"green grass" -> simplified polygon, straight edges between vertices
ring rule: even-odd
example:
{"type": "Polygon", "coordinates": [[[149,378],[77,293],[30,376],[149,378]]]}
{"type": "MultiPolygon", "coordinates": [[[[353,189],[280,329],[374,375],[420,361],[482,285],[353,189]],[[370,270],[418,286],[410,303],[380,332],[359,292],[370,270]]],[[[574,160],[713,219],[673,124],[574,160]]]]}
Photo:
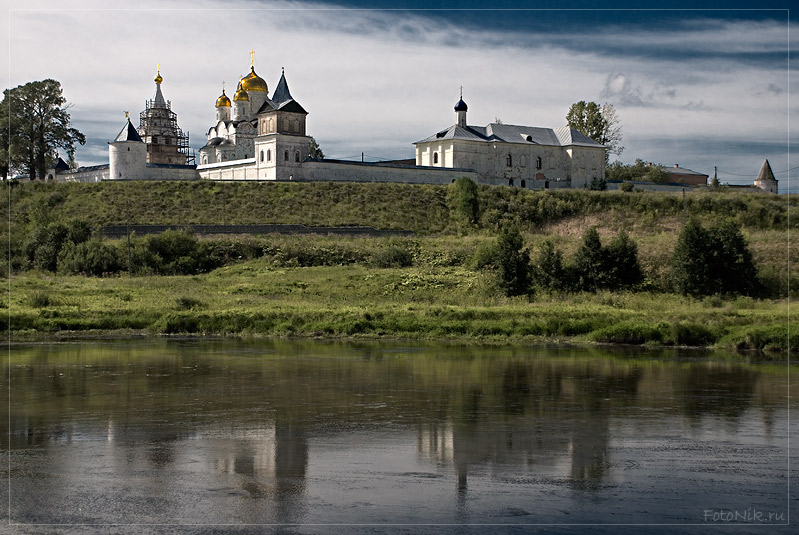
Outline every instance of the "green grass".
{"type": "Polygon", "coordinates": [[[154,335],[168,334],[348,338],[397,338],[475,340],[486,342],[548,341],[676,346],[696,346],[783,351],[799,349],[797,335],[787,336],[789,302],[746,299],[695,299],[667,294],[602,292],[513,298],[497,297],[488,275],[456,266],[393,268],[371,268],[362,265],[276,268],[263,260],[254,260],[191,277],[101,278],[45,275],[33,272],[12,279],[9,315],[2,315],[4,324],[10,318],[15,337],[52,333],[141,330],[154,335]],[[33,297],[47,295],[46,304],[33,297]]]}

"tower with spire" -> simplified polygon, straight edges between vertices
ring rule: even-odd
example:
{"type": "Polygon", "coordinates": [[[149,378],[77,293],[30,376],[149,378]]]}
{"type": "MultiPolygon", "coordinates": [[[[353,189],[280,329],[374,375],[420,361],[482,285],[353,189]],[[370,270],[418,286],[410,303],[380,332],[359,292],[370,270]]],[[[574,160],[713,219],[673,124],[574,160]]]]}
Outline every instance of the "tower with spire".
{"type": "Polygon", "coordinates": [[[153,82],[157,85],[154,99],[146,101],[145,110],[141,112],[138,133],[146,145],[146,162],[152,164],[158,164],[185,165],[190,163],[188,133],[184,134],[178,125],[177,116],[171,109],[171,102],[164,98],[161,88],[163,78],[160,74],[160,64],[153,82]]]}
{"type": "Polygon", "coordinates": [[[778,182],[774,175],[767,159],[765,159],[763,164],[757,177],[754,182],[754,186],[770,193],[778,193],[778,182]]]}

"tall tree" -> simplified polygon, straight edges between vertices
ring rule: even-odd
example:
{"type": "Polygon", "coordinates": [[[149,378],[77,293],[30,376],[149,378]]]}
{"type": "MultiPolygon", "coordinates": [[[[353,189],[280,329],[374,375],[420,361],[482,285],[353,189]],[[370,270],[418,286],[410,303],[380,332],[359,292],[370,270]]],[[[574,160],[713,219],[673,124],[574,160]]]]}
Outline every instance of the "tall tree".
{"type": "Polygon", "coordinates": [[[65,151],[70,160],[74,157],[76,143],[83,145],[86,141],[85,136],[70,124],[69,106],[63,96],[61,84],[53,78],[29,83],[4,91],[4,98],[1,106],[6,110],[0,114],[0,129],[4,130],[9,138],[3,148],[4,154],[0,159],[3,169],[27,171],[31,179],[44,177],[48,166],[52,164],[56,153],[59,149],[65,151]]]}
{"type": "Polygon", "coordinates": [[[309,157],[316,159],[324,159],[324,154],[322,150],[315,139],[311,136],[309,146],[309,157]]]}
{"type": "Polygon", "coordinates": [[[607,103],[602,105],[592,102],[580,101],[571,105],[566,117],[568,125],[607,147],[606,156],[606,163],[610,154],[620,155],[625,147],[620,145],[622,135],[618,115],[613,105],[607,103]]]}

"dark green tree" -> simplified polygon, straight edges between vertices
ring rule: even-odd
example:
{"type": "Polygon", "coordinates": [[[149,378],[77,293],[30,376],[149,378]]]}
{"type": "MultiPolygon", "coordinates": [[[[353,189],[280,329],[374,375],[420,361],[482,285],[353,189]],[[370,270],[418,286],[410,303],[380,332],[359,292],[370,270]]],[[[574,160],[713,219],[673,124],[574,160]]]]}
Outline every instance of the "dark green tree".
{"type": "Polygon", "coordinates": [[[605,271],[604,252],[602,246],[600,237],[595,227],[590,227],[583,236],[583,242],[575,253],[573,260],[573,270],[574,284],[578,290],[591,291],[595,291],[599,288],[605,286],[605,271]]]}
{"type": "Polygon", "coordinates": [[[671,281],[675,292],[688,295],[739,294],[755,294],[759,289],[756,268],[751,254],[739,227],[730,220],[706,230],[692,217],[683,227],[674,250],[671,263],[671,281]]]}
{"type": "Polygon", "coordinates": [[[642,282],[644,278],[638,258],[637,244],[622,230],[604,249],[604,272],[603,277],[606,288],[617,289],[636,286],[642,282]]]}
{"type": "Polygon", "coordinates": [[[5,110],[0,116],[0,130],[6,131],[8,139],[1,149],[6,152],[0,158],[0,165],[5,174],[15,170],[28,173],[31,179],[44,178],[47,168],[52,164],[59,149],[65,151],[70,161],[74,156],[76,144],[85,144],[86,140],[83,134],[71,126],[69,108],[63,95],[60,83],[55,80],[48,79],[29,83],[5,90],[2,105],[5,110]]]}
{"type": "Polygon", "coordinates": [[[309,157],[316,159],[324,159],[324,154],[322,150],[315,139],[311,136],[309,146],[309,157]]]}
{"type": "Polygon", "coordinates": [[[451,184],[448,193],[449,202],[454,218],[458,221],[470,225],[474,225],[478,222],[479,214],[478,188],[476,183],[467,177],[460,177],[451,184]]]}
{"type": "Polygon", "coordinates": [[[563,289],[567,287],[566,274],[563,264],[562,252],[556,248],[552,241],[548,239],[541,243],[538,248],[538,252],[534,266],[534,276],[535,284],[539,287],[550,291],[563,289]]]}
{"type": "Polygon", "coordinates": [[[501,230],[496,243],[496,251],[497,257],[496,262],[499,278],[499,283],[506,296],[516,296],[532,293],[530,259],[528,250],[523,245],[523,238],[516,227],[506,227],[501,230]]]}

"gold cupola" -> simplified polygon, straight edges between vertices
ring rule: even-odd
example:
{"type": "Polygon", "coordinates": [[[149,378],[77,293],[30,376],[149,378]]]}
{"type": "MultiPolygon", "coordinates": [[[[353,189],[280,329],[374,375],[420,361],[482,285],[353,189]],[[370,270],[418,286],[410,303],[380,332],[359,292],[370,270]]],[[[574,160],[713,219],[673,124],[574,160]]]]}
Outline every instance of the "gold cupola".
{"type": "Polygon", "coordinates": [[[241,82],[239,82],[237,90],[234,95],[234,101],[249,101],[249,96],[246,91],[243,87],[241,82]]]}
{"type": "Polygon", "coordinates": [[[231,100],[226,96],[225,91],[223,88],[222,96],[221,94],[216,101],[216,107],[231,107],[231,100]]]}
{"type": "Polygon", "coordinates": [[[257,75],[254,70],[254,66],[252,66],[249,74],[241,79],[240,83],[242,88],[246,91],[252,91],[268,93],[268,86],[264,79],[257,75]]]}
{"type": "Polygon", "coordinates": [[[160,74],[160,64],[157,69],[157,74],[154,80],[156,84],[161,84],[163,80],[162,76],[160,74]]]}

